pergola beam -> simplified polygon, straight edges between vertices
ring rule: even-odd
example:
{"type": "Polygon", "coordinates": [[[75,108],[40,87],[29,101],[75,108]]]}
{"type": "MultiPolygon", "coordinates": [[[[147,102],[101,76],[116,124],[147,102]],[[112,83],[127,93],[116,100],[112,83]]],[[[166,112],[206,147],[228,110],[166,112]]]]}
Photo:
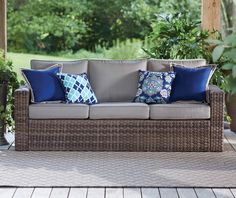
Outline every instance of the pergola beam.
{"type": "Polygon", "coordinates": [[[221,3],[220,1],[222,0],[202,0],[202,13],[201,15],[202,27],[204,30],[208,30],[212,32],[212,31],[216,30],[220,30],[221,24],[221,3]]]}
{"type": "Polygon", "coordinates": [[[4,50],[6,53],[7,49],[7,30],[6,21],[7,5],[7,0],[0,0],[0,48],[4,50]]]}

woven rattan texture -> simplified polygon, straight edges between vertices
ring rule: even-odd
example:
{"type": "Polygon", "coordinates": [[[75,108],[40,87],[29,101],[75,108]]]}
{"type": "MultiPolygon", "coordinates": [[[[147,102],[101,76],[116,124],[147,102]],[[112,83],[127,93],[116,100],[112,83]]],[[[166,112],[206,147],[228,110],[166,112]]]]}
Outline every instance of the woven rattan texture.
{"type": "Polygon", "coordinates": [[[30,94],[29,90],[25,88],[18,89],[15,93],[15,110],[16,132],[16,150],[24,150],[73,151],[222,151],[223,147],[223,119],[224,93],[215,86],[211,86],[209,91],[211,111],[211,120],[88,120],[32,120],[28,118],[28,109],[30,94]]]}

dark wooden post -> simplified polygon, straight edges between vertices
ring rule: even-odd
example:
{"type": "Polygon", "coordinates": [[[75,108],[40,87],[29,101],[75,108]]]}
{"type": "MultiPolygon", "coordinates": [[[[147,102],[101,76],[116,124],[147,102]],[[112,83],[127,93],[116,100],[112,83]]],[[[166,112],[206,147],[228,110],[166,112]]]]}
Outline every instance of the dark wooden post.
{"type": "Polygon", "coordinates": [[[7,34],[6,17],[7,7],[6,3],[7,5],[7,0],[0,0],[0,48],[4,50],[5,54],[7,51],[7,34]]]}
{"type": "Polygon", "coordinates": [[[202,0],[202,12],[201,16],[202,24],[202,28],[205,30],[213,31],[216,30],[220,30],[221,24],[221,0],[202,0]]]}

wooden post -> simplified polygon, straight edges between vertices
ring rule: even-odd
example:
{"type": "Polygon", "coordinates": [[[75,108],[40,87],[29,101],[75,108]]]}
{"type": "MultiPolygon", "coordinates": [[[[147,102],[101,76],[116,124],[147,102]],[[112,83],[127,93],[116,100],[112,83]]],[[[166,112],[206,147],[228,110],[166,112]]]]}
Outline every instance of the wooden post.
{"type": "Polygon", "coordinates": [[[4,50],[5,54],[7,51],[7,32],[6,19],[7,7],[6,3],[7,5],[7,0],[0,0],[0,48],[4,50]]]}
{"type": "Polygon", "coordinates": [[[211,32],[215,30],[220,30],[221,25],[220,21],[221,22],[221,3],[220,1],[222,0],[202,0],[202,12],[201,16],[202,24],[202,29],[211,31],[211,32]]]}

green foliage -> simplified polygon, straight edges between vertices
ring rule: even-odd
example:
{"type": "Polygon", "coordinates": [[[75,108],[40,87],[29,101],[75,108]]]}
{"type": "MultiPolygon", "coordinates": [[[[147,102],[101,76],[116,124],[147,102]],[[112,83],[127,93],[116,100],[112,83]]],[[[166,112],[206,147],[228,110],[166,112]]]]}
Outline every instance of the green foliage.
{"type": "MultiPolygon", "coordinates": [[[[73,48],[75,46],[79,46],[81,41],[82,35],[86,33],[86,25],[81,16],[85,13],[86,9],[84,6],[84,1],[82,0],[78,1],[74,0],[59,0],[29,0],[24,4],[15,9],[9,10],[8,21],[8,26],[9,38],[8,40],[10,48],[16,51],[44,51],[48,52],[55,51],[65,50],[73,48]]],[[[9,4],[10,6],[12,2],[10,0],[9,4]]]]}
{"type": "Polygon", "coordinates": [[[226,81],[226,91],[231,94],[235,94],[236,92],[236,32],[235,32],[230,35],[226,37],[222,40],[217,40],[213,42],[217,44],[216,45],[213,51],[212,56],[214,61],[217,61],[223,58],[225,61],[221,68],[223,70],[225,70],[224,74],[226,81]]]}
{"type": "Polygon", "coordinates": [[[178,13],[173,15],[161,16],[158,18],[157,22],[153,23],[153,28],[152,32],[149,37],[149,41],[151,45],[149,49],[144,49],[147,54],[152,58],[168,59],[170,58],[175,59],[200,58],[204,58],[209,59],[208,50],[208,44],[206,40],[210,34],[206,31],[201,30],[199,26],[199,22],[193,21],[188,18],[185,13],[178,13]]]}
{"type": "Polygon", "coordinates": [[[164,0],[121,0],[117,1],[111,0],[47,0],[8,0],[8,44],[10,51],[20,52],[53,53],[63,51],[71,51],[74,53],[82,49],[95,51],[98,45],[107,49],[113,46],[115,40],[119,40],[123,42],[127,39],[138,39],[142,40],[152,31],[151,23],[156,20],[157,15],[165,13],[167,9],[169,14],[185,9],[189,14],[188,16],[190,20],[195,20],[199,18],[200,14],[200,0],[183,0],[179,1],[175,0],[170,0],[167,2],[164,0]]]}
{"type": "Polygon", "coordinates": [[[95,47],[95,52],[91,52],[83,49],[75,53],[71,52],[64,52],[56,53],[55,55],[72,59],[81,59],[86,58],[91,59],[95,58],[96,59],[114,59],[112,60],[118,59],[123,60],[132,59],[143,58],[145,57],[145,53],[143,52],[142,47],[146,46],[148,44],[137,39],[126,39],[128,40],[124,41],[117,40],[113,42],[113,46],[111,48],[107,49],[105,47],[99,46],[99,45],[95,47]]]}
{"type": "Polygon", "coordinates": [[[13,66],[11,61],[5,60],[3,51],[0,51],[0,84],[7,84],[8,86],[7,101],[7,105],[6,107],[2,106],[0,106],[0,118],[4,123],[5,125],[9,126],[13,126],[13,105],[14,93],[15,89],[19,87],[19,82],[18,82],[16,73],[13,70],[13,66]]]}

